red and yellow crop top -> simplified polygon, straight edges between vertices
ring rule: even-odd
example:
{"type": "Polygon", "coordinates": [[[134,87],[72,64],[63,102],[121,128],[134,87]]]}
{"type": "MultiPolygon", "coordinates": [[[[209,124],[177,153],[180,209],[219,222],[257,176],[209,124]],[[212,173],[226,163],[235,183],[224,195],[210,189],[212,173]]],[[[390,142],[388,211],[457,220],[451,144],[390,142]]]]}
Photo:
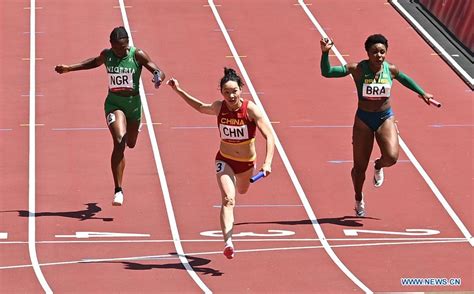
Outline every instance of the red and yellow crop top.
{"type": "Polygon", "coordinates": [[[237,111],[230,111],[227,107],[225,101],[223,101],[219,114],[217,117],[217,122],[220,134],[221,140],[227,143],[231,143],[236,144],[243,143],[254,139],[256,134],[256,125],[254,121],[252,121],[248,115],[248,100],[243,100],[242,105],[237,111]]]}

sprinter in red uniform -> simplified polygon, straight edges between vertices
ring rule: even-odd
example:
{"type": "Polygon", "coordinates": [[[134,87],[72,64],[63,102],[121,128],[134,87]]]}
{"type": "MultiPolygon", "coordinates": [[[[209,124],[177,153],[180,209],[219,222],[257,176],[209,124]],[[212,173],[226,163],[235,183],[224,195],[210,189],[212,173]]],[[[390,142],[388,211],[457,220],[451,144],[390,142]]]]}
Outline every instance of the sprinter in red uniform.
{"type": "Polygon", "coordinates": [[[240,98],[243,84],[241,79],[233,69],[225,68],[223,77],[220,82],[220,90],[224,99],[215,101],[211,104],[203,103],[183,90],[176,79],[172,78],[167,82],[190,106],[202,113],[216,116],[221,139],[220,147],[215,159],[217,180],[222,199],[222,204],[220,214],[220,222],[225,244],[224,255],[230,259],[234,257],[234,246],[232,242],[232,237],[234,218],[233,210],[237,192],[243,194],[248,191],[250,183],[249,179],[254,173],[256,157],[255,136],[257,127],[266,140],[266,155],[261,170],[267,177],[271,172],[271,167],[274,151],[274,139],[269,122],[265,119],[257,106],[253,102],[240,98]]]}

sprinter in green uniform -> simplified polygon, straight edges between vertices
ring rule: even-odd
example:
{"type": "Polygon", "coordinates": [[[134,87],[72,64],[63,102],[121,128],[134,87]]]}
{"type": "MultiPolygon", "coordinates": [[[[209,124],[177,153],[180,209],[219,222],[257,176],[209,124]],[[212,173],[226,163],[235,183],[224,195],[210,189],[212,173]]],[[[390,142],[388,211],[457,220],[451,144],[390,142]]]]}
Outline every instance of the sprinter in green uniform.
{"type": "Polygon", "coordinates": [[[137,138],[141,121],[141,100],[139,92],[139,82],[142,69],[143,66],[153,74],[153,81],[156,89],[160,86],[162,81],[165,79],[165,75],[143,50],[129,46],[129,39],[127,31],[124,27],[115,27],[110,35],[111,48],[103,50],[99,56],[88,59],[80,63],[69,65],[60,64],[55,67],[55,71],[61,74],[72,71],[92,69],[100,66],[104,63],[108,76],[108,94],[105,101],[104,106],[105,115],[108,127],[112,136],[114,146],[111,158],[111,166],[114,180],[115,188],[114,196],[112,204],[116,206],[122,205],[124,199],[122,187],[122,181],[125,164],[124,152],[126,147],[134,148],[137,138]]]}
{"type": "Polygon", "coordinates": [[[322,39],[320,43],[322,52],[321,63],[321,72],[323,76],[331,78],[352,75],[357,89],[358,99],[358,108],[355,115],[353,130],[353,155],[354,163],[351,173],[355,196],[355,210],[357,216],[365,216],[365,206],[362,189],[375,138],[381,152],[381,157],[375,160],[373,182],[376,187],[380,187],[384,180],[383,168],[392,166],[397,162],[399,153],[398,134],[392,109],[390,103],[390,92],[393,78],[397,80],[406,87],[417,93],[429,105],[433,96],[422,89],[409,77],[399,70],[396,66],[385,61],[389,41],[382,35],[376,34],[368,37],[364,45],[369,59],[354,63],[350,63],[340,66],[330,66],[328,54],[334,43],[328,39],[322,39]]]}

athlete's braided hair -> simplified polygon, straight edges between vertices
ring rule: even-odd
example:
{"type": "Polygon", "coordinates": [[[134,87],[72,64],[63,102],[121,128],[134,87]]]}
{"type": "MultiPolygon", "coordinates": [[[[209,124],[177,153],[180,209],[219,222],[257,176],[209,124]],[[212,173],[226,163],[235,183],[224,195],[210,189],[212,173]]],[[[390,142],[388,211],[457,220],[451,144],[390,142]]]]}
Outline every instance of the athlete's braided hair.
{"type": "Polygon", "coordinates": [[[237,83],[240,88],[242,88],[244,85],[241,78],[236,72],[234,69],[225,67],[224,70],[224,75],[221,79],[220,84],[220,89],[222,90],[223,87],[225,83],[226,83],[229,81],[233,81],[237,83]]]}
{"type": "Polygon", "coordinates": [[[365,50],[368,52],[371,46],[375,44],[381,43],[381,44],[385,45],[386,49],[388,49],[388,41],[383,35],[379,34],[375,34],[370,36],[369,36],[365,42],[365,50]]]}
{"type": "Polygon", "coordinates": [[[123,26],[119,26],[121,27],[115,27],[110,34],[110,42],[116,42],[120,40],[120,39],[127,38],[127,39],[129,38],[128,34],[126,30],[123,26]]]}

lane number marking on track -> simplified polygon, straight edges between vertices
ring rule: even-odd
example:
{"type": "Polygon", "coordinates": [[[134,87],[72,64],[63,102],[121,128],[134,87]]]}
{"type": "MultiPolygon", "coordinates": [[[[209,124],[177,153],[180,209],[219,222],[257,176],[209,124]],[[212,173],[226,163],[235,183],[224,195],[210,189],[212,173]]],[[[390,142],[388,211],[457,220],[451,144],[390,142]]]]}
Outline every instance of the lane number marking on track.
{"type": "Polygon", "coordinates": [[[150,237],[150,234],[127,233],[125,233],[103,232],[77,232],[73,235],[55,235],[56,238],[79,238],[77,239],[84,238],[98,238],[129,237],[150,237]]]}
{"type": "Polygon", "coordinates": [[[436,235],[440,233],[440,231],[429,229],[406,229],[406,232],[387,231],[369,230],[348,229],[344,229],[344,234],[347,236],[358,236],[359,233],[376,234],[394,235],[411,236],[425,236],[436,235]]]}
{"type": "MultiPolygon", "coordinates": [[[[279,237],[295,235],[295,232],[291,231],[283,230],[266,230],[269,232],[267,233],[243,232],[233,234],[233,237],[279,237]]],[[[223,237],[222,233],[223,232],[215,230],[217,231],[205,231],[200,233],[200,235],[204,236],[213,237],[223,237]]]]}
{"type": "Polygon", "coordinates": [[[8,233],[6,232],[0,232],[0,239],[7,239],[8,237],[8,233]]]}

